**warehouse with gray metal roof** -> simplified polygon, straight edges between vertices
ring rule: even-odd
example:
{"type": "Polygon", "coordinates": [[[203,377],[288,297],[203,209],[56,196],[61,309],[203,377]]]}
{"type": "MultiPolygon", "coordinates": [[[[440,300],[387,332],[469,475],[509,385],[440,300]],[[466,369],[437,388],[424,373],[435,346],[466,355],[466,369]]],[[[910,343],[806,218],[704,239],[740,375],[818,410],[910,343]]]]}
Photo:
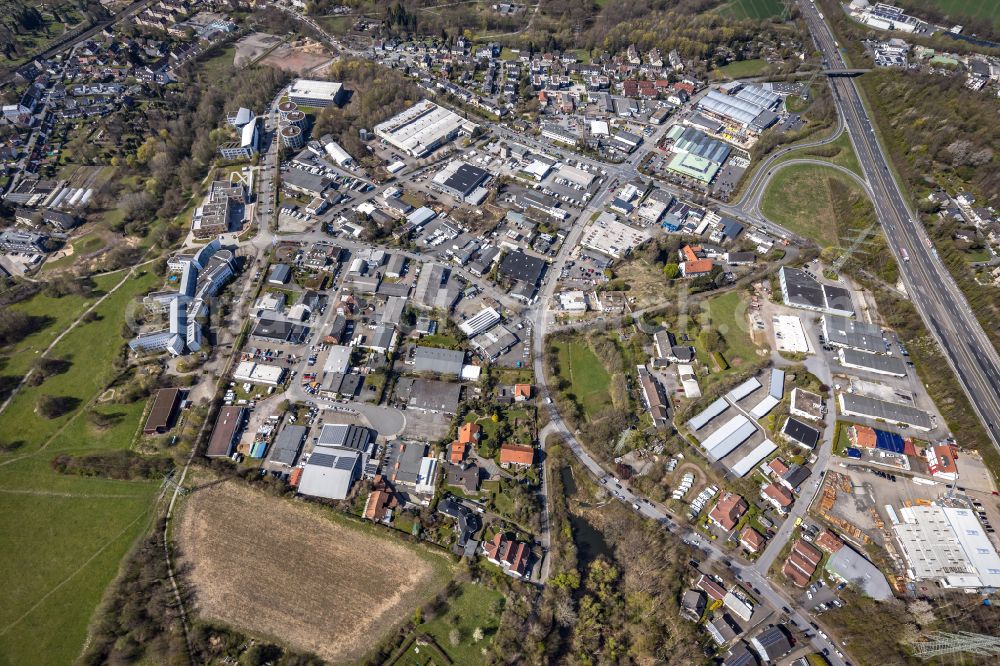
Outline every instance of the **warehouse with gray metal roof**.
{"type": "Polygon", "coordinates": [[[841,348],[839,352],[840,363],[846,367],[864,370],[875,373],[901,377],[906,376],[906,367],[904,361],[899,357],[882,354],[874,354],[851,348],[841,348]]]}
{"type": "Polygon", "coordinates": [[[880,419],[889,423],[901,423],[920,430],[929,431],[934,427],[933,419],[927,412],[904,404],[894,403],[856,394],[840,393],[838,397],[842,414],[849,416],[857,416],[880,419]]]}
{"type": "Polygon", "coordinates": [[[844,317],[824,315],[821,324],[823,334],[830,345],[841,347],[847,347],[871,353],[886,353],[886,347],[882,329],[877,325],[844,317]]]}

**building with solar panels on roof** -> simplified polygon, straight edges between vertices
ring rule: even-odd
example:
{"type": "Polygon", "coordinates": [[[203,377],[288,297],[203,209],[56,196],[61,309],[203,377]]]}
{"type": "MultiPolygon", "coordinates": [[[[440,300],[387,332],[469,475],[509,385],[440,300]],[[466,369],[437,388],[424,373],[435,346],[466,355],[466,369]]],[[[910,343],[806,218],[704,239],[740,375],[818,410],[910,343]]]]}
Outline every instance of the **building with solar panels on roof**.
{"type": "Polygon", "coordinates": [[[432,179],[435,186],[459,201],[463,201],[470,197],[490,176],[489,172],[481,168],[456,159],[447,165],[432,179]]]}
{"type": "Polygon", "coordinates": [[[781,100],[780,95],[755,84],[739,86],[738,93],[732,88],[732,95],[720,90],[710,90],[697,104],[698,110],[708,117],[720,120],[725,124],[755,133],[759,133],[772,126],[779,118],[775,111],[781,100]]]}
{"type": "Polygon", "coordinates": [[[341,500],[346,498],[353,484],[360,476],[362,467],[361,454],[355,451],[322,446],[316,446],[304,467],[298,489],[301,494],[335,500],[341,500]]]}
{"type": "Polygon", "coordinates": [[[786,267],[782,267],[779,271],[779,280],[784,304],[793,307],[847,317],[854,316],[854,308],[850,293],[847,289],[821,283],[810,274],[803,270],[786,267]]]}

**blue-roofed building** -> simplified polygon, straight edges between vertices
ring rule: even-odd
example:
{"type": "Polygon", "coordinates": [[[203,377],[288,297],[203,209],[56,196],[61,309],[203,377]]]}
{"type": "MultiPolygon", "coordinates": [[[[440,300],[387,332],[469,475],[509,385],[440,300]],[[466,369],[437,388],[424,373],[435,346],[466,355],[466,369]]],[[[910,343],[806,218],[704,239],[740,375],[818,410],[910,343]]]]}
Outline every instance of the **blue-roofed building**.
{"type": "Polygon", "coordinates": [[[743,232],[744,228],[742,224],[730,218],[723,217],[720,221],[720,224],[722,228],[722,234],[725,239],[733,239],[739,236],[743,232]]]}
{"type": "Polygon", "coordinates": [[[898,454],[903,454],[905,446],[903,437],[899,434],[876,429],[875,431],[876,439],[876,448],[898,454]]]}
{"type": "Polygon", "coordinates": [[[662,228],[669,232],[678,232],[684,222],[683,220],[678,217],[675,213],[668,213],[664,216],[661,224],[662,228]]]}

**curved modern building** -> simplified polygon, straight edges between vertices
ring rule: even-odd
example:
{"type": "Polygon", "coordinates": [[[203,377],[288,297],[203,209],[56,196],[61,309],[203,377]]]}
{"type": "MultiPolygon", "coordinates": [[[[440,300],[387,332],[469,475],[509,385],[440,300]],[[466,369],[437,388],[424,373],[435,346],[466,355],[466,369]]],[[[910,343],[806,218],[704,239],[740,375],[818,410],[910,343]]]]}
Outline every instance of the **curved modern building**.
{"type": "Polygon", "coordinates": [[[286,101],[279,104],[278,108],[279,116],[281,120],[285,120],[289,113],[298,111],[298,105],[294,102],[290,101],[286,101]]]}
{"type": "Polygon", "coordinates": [[[283,123],[305,129],[307,120],[306,115],[301,111],[296,109],[288,112],[283,119],[283,123]]]}
{"type": "Polygon", "coordinates": [[[300,127],[293,125],[288,125],[281,127],[280,132],[281,139],[284,146],[295,149],[301,149],[305,144],[305,135],[300,127]]]}

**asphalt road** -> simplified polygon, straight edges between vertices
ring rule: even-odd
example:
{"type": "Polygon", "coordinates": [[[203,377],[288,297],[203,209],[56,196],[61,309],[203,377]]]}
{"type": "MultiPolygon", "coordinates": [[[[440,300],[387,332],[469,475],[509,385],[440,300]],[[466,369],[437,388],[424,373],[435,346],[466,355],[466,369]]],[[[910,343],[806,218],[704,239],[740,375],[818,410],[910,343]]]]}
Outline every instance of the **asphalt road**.
{"type": "MultiPolygon", "coordinates": [[[[1000,358],[957,285],[939,258],[920,221],[910,209],[888,164],[854,80],[848,77],[832,77],[831,82],[838,112],[843,117],[864,174],[869,184],[877,214],[899,266],[904,285],[925,324],[939,344],[994,444],[1000,448],[1000,358]]],[[[803,14],[818,48],[832,69],[847,67],[831,31],[812,3],[800,2],[803,14]]]]}
{"type": "MultiPolygon", "coordinates": [[[[663,509],[646,498],[633,492],[623,484],[619,489],[609,473],[586,451],[573,432],[569,430],[554,403],[546,404],[550,419],[549,423],[539,434],[540,445],[544,448],[546,438],[551,434],[561,436],[567,446],[586,468],[599,479],[612,479],[604,484],[619,500],[632,507],[645,517],[655,520],[672,533],[680,537],[698,550],[703,561],[718,559],[729,562],[733,556],[723,552],[719,546],[687,527],[676,522],[663,509]]],[[[544,351],[544,338],[553,326],[555,312],[549,310],[558,277],[572,249],[576,247],[583,229],[593,213],[601,209],[614,190],[606,183],[575,221],[557,255],[547,271],[536,302],[528,316],[533,323],[534,373],[540,397],[546,398],[549,394],[542,355],[544,351]]],[[[810,616],[767,579],[767,566],[758,564],[741,570],[734,569],[744,583],[754,590],[758,600],[775,609],[790,608],[788,615],[799,628],[809,629],[810,616]]],[[[794,516],[784,522],[776,538],[772,540],[766,553],[772,562],[793,530],[794,516]]],[[[817,650],[829,650],[828,658],[834,666],[841,666],[845,663],[835,655],[836,646],[817,633],[809,640],[817,650]]],[[[817,490],[813,485],[804,489],[795,506],[796,515],[803,513],[817,490]]],[[[817,470],[825,468],[831,452],[830,443],[826,442],[819,452],[817,470]]],[[[547,577],[547,556],[541,580],[547,577]]],[[[548,501],[544,523],[548,524],[548,501]]]]}

